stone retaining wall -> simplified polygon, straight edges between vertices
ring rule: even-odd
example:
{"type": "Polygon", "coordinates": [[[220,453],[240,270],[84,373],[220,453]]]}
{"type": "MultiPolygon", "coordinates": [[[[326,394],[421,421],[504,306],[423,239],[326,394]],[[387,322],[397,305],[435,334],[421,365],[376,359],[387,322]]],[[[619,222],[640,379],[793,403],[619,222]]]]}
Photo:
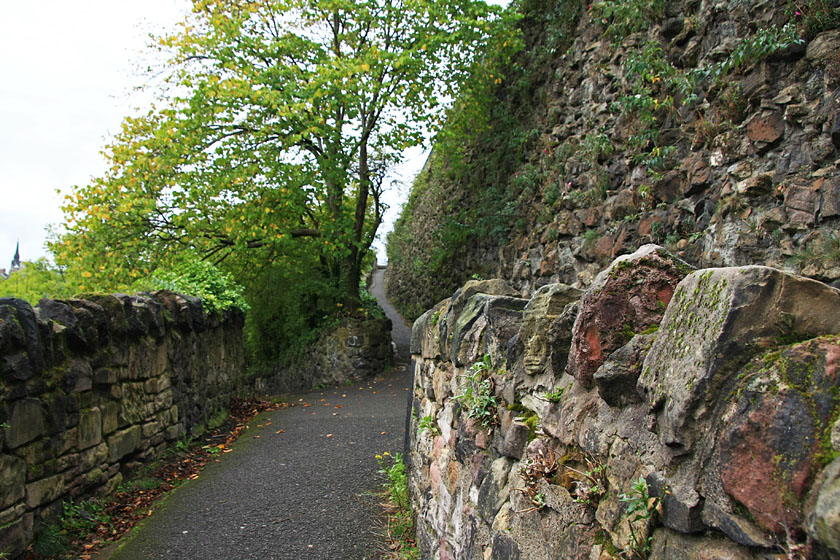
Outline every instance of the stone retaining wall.
{"type": "Polygon", "coordinates": [[[245,316],[235,309],[220,316],[205,314],[200,301],[168,292],[158,292],[152,295],[110,295],[68,300],[43,300],[34,309],[22,300],[0,297],[0,452],[0,551],[13,557],[27,546],[42,524],[60,514],[63,500],[111,492],[131,469],[158,454],[175,439],[198,434],[224,420],[230,400],[238,391],[247,390],[242,331],[245,316]]]}
{"type": "Polygon", "coordinates": [[[726,59],[745,39],[792,21],[798,24],[821,8],[836,12],[840,7],[836,0],[815,1],[671,0],[660,2],[574,2],[570,0],[533,0],[520,2],[525,49],[502,73],[506,78],[494,91],[489,111],[495,122],[510,122],[494,115],[512,114],[521,127],[500,127],[492,135],[479,126],[463,143],[465,173],[445,160],[442,147],[418,182],[389,240],[388,299],[410,319],[447,296],[472,275],[503,278],[524,297],[532,297],[541,286],[559,282],[584,288],[614,258],[648,242],[666,245],[684,260],[701,267],[765,264],[829,282],[840,280],[837,230],[840,224],[840,83],[840,31],[836,23],[801,44],[763,59],[747,61],[720,82],[697,92],[707,100],[695,106],[683,105],[684,96],[664,87],[670,66],[680,72],[706,70],[726,59]],[[639,14],[655,5],[665,8],[661,15],[616,45],[605,30],[606,17],[596,7],[611,4],[639,14]],[[664,157],[655,165],[637,152],[645,95],[639,91],[655,92],[659,141],[664,157]],[[650,71],[650,82],[633,90],[632,81],[650,71]],[[557,31],[558,23],[577,22],[572,29],[557,31]],[[519,151],[508,148],[527,136],[519,151]],[[526,91],[522,79],[533,80],[526,91]]]}
{"type": "Polygon", "coordinates": [[[283,367],[254,381],[257,392],[273,394],[284,392],[308,391],[320,386],[344,384],[380,375],[393,361],[394,355],[391,339],[391,321],[386,318],[366,318],[344,317],[331,327],[325,328],[300,359],[290,365],[283,367]]]}
{"type": "Polygon", "coordinates": [[[840,291],[824,284],[762,266],[695,270],[657,246],[645,246],[633,254],[617,258],[584,292],[557,283],[543,287],[530,299],[521,299],[501,281],[472,281],[415,321],[412,338],[415,378],[409,454],[410,486],[422,558],[511,560],[643,558],[677,560],[683,559],[836,558],[840,551],[840,386],[840,291]]]}

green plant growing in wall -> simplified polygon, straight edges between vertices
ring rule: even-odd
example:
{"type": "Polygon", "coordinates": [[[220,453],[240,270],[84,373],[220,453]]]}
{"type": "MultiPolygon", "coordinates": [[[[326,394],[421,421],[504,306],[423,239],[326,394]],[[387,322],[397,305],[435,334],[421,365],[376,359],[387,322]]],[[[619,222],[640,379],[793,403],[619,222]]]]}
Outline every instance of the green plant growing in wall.
{"type": "MultiPolygon", "coordinates": [[[[700,99],[700,85],[711,81],[721,86],[726,76],[748,64],[757,62],[774,53],[801,42],[791,22],[782,27],[773,25],[760,29],[750,36],[740,41],[727,58],[715,64],[686,71],[676,68],[667,58],[661,44],[656,41],[648,41],[643,47],[631,50],[624,66],[624,72],[628,85],[626,92],[613,104],[613,108],[622,112],[631,122],[631,132],[628,138],[628,145],[635,163],[641,164],[650,170],[668,169],[669,156],[673,155],[674,147],[660,144],[660,134],[668,116],[677,116],[677,106],[693,104],[700,99]]],[[[738,100],[733,100],[733,117],[740,113],[738,100]]],[[[629,1],[623,9],[613,8],[622,13],[631,8],[634,3],[629,1]]],[[[698,137],[711,134],[712,130],[698,130],[698,137]]],[[[610,2],[601,2],[598,6],[610,5],[610,2]]]]}
{"type": "Polygon", "coordinates": [[[440,435],[440,430],[437,424],[433,415],[426,415],[421,418],[419,422],[418,427],[420,433],[424,433],[426,431],[430,431],[432,435],[440,435]]]}
{"type": "Polygon", "coordinates": [[[68,501],[62,502],[62,512],[58,522],[43,526],[37,535],[32,546],[33,551],[40,557],[60,557],[66,554],[71,542],[77,541],[98,530],[101,526],[110,527],[112,523],[111,517],[105,513],[103,504],[95,499],[88,499],[76,503],[68,501]]]}
{"type": "Polygon", "coordinates": [[[548,206],[553,206],[557,202],[560,197],[560,191],[559,187],[556,182],[552,182],[545,186],[543,190],[543,198],[548,206]]]}
{"type": "Polygon", "coordinates": [[[558,403],[561,399],[564,391],[564,387],[559,387],[547,392],[541,397],[542,399],[552,403],[558,403]]]}
{"type": "Polygon", "coordinates": [[[840,234],[832,232],[822,237],[820,240],[814,240],[801,247],[788,258],[790,263],[801,268],[810,265],[816,265],[826,267],[837,266],[840,262],[840,234]]]}
{"type": "Polygon", "coordinates": [[[388,503],[384,504],[388,520],[386,537],[388,541],[389,549],[395,554],[386,557],[410,560],[419,560],[419,551],[417,547],[413,517],[409,499],[407,475],[404,461],[400,452],[392,455],[388,452],[376,455],[379,468],[378,473],[385,477],[383,496],[388,503]]]}
{"type": "Polygon", "coordinates": [[[607,489],[607,483],[605,466],[597,459],[586,456],[582,457],[573,455],[564,457],[561,462],[562,470],[558,473],[557,483],[566,488],[575,502],[587,505],[596,506],[607,489]],[[578,463],[583,462],[585,466],[575,468],[565,462],[567,461],[578,463]]]}
{"type": "MultiPolygon", "coordinates": [[[[797,36],[796,26],[789,22],[780,28],[774,25],[757,30],[753,35],[742,40],[735,48],[726,59],[711,67],[708,71],[708,75],[715,80],[719,81],[732,72],[748,64],[757,62],[776,52],[786,49],[795,44],[799,44],[804,41],[797,36]]],[[[702,69],[698,72],[706,73],[702,69]]]]}
{"type": "Polygon", "coordinates": [[[610,36],[614,42],[618,43],[629,34],[647,29],[652,21],[656,20],[664,14],[665,0],[603,0],[592,5],[592,14],[606,26],[606,34],[610,36]]]}
{"type": "Polygon", "coordinates": [[[585,249],[591,249],[601,237],[600,232],[596,229],[589,229],[583,234],[583,238],[582,247],[585,249]]]}
{"type": "Polygon", "coordinates": [[[696,84],[690,81],[688,74],[677,69],[668,61],[661,45],[654,41],[649,41],[642,48],[631,50],[624,67],[624,74],[629,86],[626,93],[615,102],[613,108],[619,110],[629,118],[632,125],[632,131],[628,139],[628,145],[632,152],[635,163],[643,163],[649,168],[661,167],[669,153],[664,151],[667,147],[658,146],[663,117],[675,113],[675,95],[682,94],[683,98],[695,89],[696,84]]]}
{"type": "Polygon", "coordinates": [[[515,512],[521,514],[539,510],[546,506],[545,497],[539,489],[539,484],[541,480],[548,480],[557,473],[558,466],[554,452],[550,449],[545,450],[541,449],[536,453],[522,462],[518,474],[523,482],[525,487],[517,490],[525,495],[530,501],[532,506],[524,510],[515,512]]]}
{"type": "MultiPolygon", "coordinates": [[[[607,483],[606,485],[605,466],[598,464],[590,464],[586,471],[574,471],[582,477],[577,481],[574,490],[574,498],[575,502],[590,505],[596,505],[600,499],[606,492],[607,483]]],[[[566,466],[565,468],[572,470],[571,467],[566,466]]]]}
{"type": "Polygon", "coordinates": [[[583,153],[593,164],[604,160],[614,153],[615,148],[606,132],[603,126],[597,134],[590,134],[585,137],[583,143],[583,153]]]}
{"type": "Polygon", "coordinates": [[[646,480],[641,476],[633,482],[629,491],[620,495],[619,500],[627,505],[625,513],[627,518],[630,531],[631,542],[630,547],[626,552],[633,558],[644,560],[648,557],[651,551],[652,536],[644,537],[637,534],[634,524],[640,521],[646,521],[654,519],[658,512],[659,498],[650,496],[646,480]]]}
{"type": "Polygon", "coordinates": [[[466,374],[459,376],[463,380],[458,389],[458,393],[452,398],[465,408],[468,416],[477,420],[486,428],[492,427],[496,420],[496,413],[495,408],[499,405],[494,393],[494,385],[490,375],[492,371],[492,365],[490,355],[486,354],[482,360],[471,365],[466,374]]]}
{"type": "Polygon", "coordinates": [[[805,39],[811,39],[822,31],[837,27],[840,22],[840,11],[832,0],[788,0],[788,8],[789,16],[805,39]]]}

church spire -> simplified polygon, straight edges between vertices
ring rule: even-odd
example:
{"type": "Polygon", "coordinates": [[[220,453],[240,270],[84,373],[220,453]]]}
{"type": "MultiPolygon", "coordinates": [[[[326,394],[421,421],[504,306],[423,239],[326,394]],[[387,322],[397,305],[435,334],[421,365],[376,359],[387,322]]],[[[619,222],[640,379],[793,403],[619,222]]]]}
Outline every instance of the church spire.
{"type": "Polygon", "coordinates": [[[11,265],[10,270],[12,271],[20,269],[21,265],[20,261],[19,248],[19,240],[16,245],[16,249],[11,265]]]}

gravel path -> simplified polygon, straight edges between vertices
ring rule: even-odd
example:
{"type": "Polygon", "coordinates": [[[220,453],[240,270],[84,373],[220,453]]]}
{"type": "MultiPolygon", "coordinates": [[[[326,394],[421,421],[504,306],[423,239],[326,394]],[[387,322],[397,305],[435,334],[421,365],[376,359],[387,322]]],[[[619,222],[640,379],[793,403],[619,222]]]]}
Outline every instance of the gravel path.
{"type": "MultiPolygon", "coordinates": [[[[145,523],[112,555],[104,557],[123,560],[170,559],[337,559],[358,560],[373,557],[374,547],[382,541],[373,536],[371,527],[376,501],[374,494],[381,486],[375,454],[399,451],[403,448],[407,395],[410,379],[409,365],[403,360],[388,375],[369,382],[292,397],[295,406],[259,415],[233,447],[233,451],[218,457],[218,461],[208,466],[199,477],[174,491],[145,523]]],[[[396,324],[393,335],[401,357],[407,357],[410,331],[383,298],[383,271],[377,271],[373,290],[396,324]]]]}

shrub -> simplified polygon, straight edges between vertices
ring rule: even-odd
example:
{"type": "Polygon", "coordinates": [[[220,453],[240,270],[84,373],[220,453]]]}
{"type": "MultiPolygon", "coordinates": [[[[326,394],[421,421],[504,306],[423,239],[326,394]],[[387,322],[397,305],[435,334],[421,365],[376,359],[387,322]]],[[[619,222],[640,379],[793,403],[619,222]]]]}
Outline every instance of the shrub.
{"type": "Polygon", "coordinates": [[[474,363],[465,375],[461,376],[464,381],[459,387],[459,393],[455,395],[454,399],[466,408],[467,416],[477,420],[487,429],[494,424],[496,417],[495,409],[498,403],[493,390],[493,380],[489,377],[492,367],[489,355],[485,355],[482,361],[474,363]]]}
{"type": "Polygon", "coordinates": [[[62,272],[52,267],[46,259],[42,258],[34,262],[25,262],[19,270],[11,272],[8,278],[4,279],[0,276],[0,297],[14,297],[28,301],[34,306],[41,298],[66,298],[72,296],[74,291],[64,277],[62,272]]]}
{"type": "Polygon", "coordinates": [[[173,269],[157,269],[149,279],[140,282],[135,286],[141,289],[166,289],[200,298],[209,312],[216,313],[232,307],[236,307],[246,311],[250,308],[243,297],[244,288],[236,282],[230,274],[224,272],[209,262],[200,260],[196,258],[190,258],[173,269]]]}

